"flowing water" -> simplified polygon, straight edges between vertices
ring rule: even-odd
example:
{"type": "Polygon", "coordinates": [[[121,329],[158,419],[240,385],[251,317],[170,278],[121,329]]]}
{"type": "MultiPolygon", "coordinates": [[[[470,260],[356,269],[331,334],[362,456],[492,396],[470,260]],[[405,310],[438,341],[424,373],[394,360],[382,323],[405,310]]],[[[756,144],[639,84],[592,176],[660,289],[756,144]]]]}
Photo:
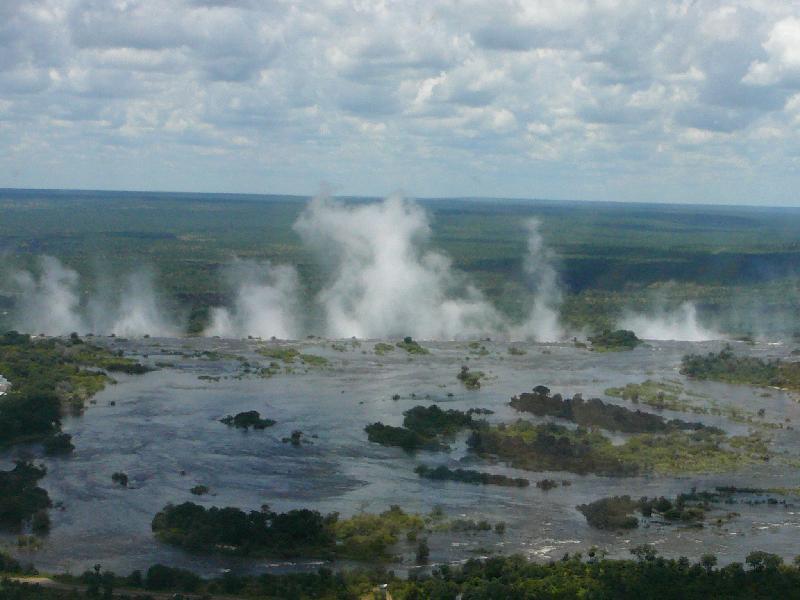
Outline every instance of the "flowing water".
{"type": "MultiPolygon", "coordinates": [[[[279,511],[302,507],[349,516],[360,511],[379,512],[396,503],[406,511],[425,513],[440,505],[448,517],[507,522],[506,532],[436,533],[430,536],[431,561],[453,563],[493,553],[519,552],[544,561],[597,546],[613,556],[628,557],[630,547],[651,542],[663,555],[696,557],[711,551],[723,562],[742,561],[749,550],[760,549],[791,558],[799,552],[800,498],[786,495],[786,505],[738,504],[732,508],[742,515],[723,526],[698,529],[654,524],[621,534],[591,529],[575,506],[611,495],[656,496],[727,485],[769,488],[800,486],[799,469],[774,461],[725,474],[615,478],[557,472],[532,473],[469,457],[462,434],[447,452],[408,453],[368,442],[363,427],[376,421],[400,426],[403,412],[416,405],[436,403],[445,408],[490,408],[489,422],[508,422],[522,416],[507,405],[510,397],[542,383],[566,396],[578,393],[629,406],[624,400],[603,397],[604,388],[651,379],[682,382],[685,390],[752,413],[764,408],[764,420],[779,423],[800,419],[800,407],[790,395],[780,391],[687,380],[677,372],[682,354],[719,350],[721,343],[652,342],[631,352],[594,353],[571,345],[513,344],[528,351],[519,357],[510,355],[504,342],[483,342],[488,354],[480,357],[464,342],[423,343],[430,355],[411,355],[399,349],[377,357],[370,342],[309,340],[291,345],[304,352],[326,357],[329,365],[264,378],[242,372],[243,360],[266,365],[270,361],[254,352],[264,341],[207,339],[105,339],[100,342],[150,364],[171,363],[143,376],[121,376],[96,397],[83,416],[66,418],[63,429],[73,435],[76,452],[65,458],[44,458],[49,474],[40,483],[63,508],[51,510],[52,530],[38,550],[12,550],[42,570],[78,572],[96,563],[122,574],[160,562],[210,575],[229,568],[241,573],[317,568],[319,561],[278,561],[192,555],[156,541],[150,530],[151,519],[166,503],[188,501],[257,511],[265,503],[279,511]],[[537,480],[546,477],[572,483],[549,491],[424,480],[412,471],[420,463],[477,469],[537,480]],[[263,431],[240,431],[218,423],[222,416],[253,409],[278,423],[263,431]],[[455,377],[463,363],[488,374],[480,390],[466,390],[455,377]],[[294,446],[281,440],[299,428],[309,443],[294,446]],[[110,480],[116,470],[129,474],[130,486],[124,489],[110,480]],[[211,494],[196,497],[188,491],[197,484],[209,486],[211,494]]],[[[665,417],[704,421],[736,434],[747,433],[747,425],[723,417],[660,411],[665,417]]],[[[769,431],[778,452],[800,455],[800,433],[788,427],[769,431]]],[[[788,356],[791,344],[736,344],[736,351],[766,357],[788,356]]],[[[34,446],[0,454],[5,469],[20,452],[42,453],[34,446]]],[[[414,547],[401,542],[396,550],[411,565],[414,547]]],[[[4,536],[7,545],[14,546],[14,536],[4,536]]]]}

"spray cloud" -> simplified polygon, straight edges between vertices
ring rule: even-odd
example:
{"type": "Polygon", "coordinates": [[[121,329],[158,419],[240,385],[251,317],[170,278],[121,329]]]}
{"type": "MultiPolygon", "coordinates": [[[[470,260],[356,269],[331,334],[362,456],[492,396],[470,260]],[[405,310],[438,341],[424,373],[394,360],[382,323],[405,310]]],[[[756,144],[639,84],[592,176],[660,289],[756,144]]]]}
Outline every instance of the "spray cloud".
{"type": "MultiPolygon", "coordinates": [[[[328,282],[314,299],[322,314],[326,336],[376,338],[410,335],[422,339],[460,339],[488,335],[552,342],[564,336],[557,314],[562,298],[552,252],[544,245],[538,220],[528,222],[528,249],[524,267],[533,291],[529,314],[523,322],[512,322],[498,311],[462,273],[453,268],[450,258],[428,247],[432,231],[426,213],[418,204],[395,196],[378,203],[345,204],[324,196],[313,199],[293,225],[306,246],[314,251],[329,274],[328,282]]],[[[177,335],[179,330],[164,315],[153,286],[153,277],[145,273],[132,274],[116,295],[110,282],[102,282],[86,302],[81,302],[79,275],[52,257],[42,257],[38,276],[24,271],[13,277],[25,300],[17,316],[18,328],[58,335],[80,330],[125,335],[177,335]]],[[[205,335],[298,338],[303,334],[300,306],[303,295],[295,267],[238,260],[227,269],[226,277],[235,294],[231,306],[214,308],[205,335]]]]}
{"type": "Polygon", "coordinates": [[[497,331],[503,327],[503,319],[477,289],[470,285],[452,269],[450,260],[442,254],[424,248],[430,237],[430,227],[425,213],[418,205],[395,196],[380,203],[357,205],[345,205],[327,197],[314,198],[293,226],[305,243],[331,265],[331,281],[317,296],[325,316],[327,334],[334,337],[383,337],[406,335],[429,339],[450,339],[497,331]]]}
{"type": "Polygon", "coordinates": [[[11,278],[24,301],[13,314],[14,325],[21,330],[52,335],[63,335],[73,332],[113,333],[128,336],[139,336],[147,334],[163,336],[174,336],[180,331],[165,315],[155,293],[152,275],[143,271],[129,275],[117,293],[112,292],[114,282],[101,278],[97,284],[98,291],[83,304],[80,294],[80,278],[77,272],[63,265],[57,258],[42,255],[39,259],[38,274],[25,271],[16,271],[11,278]]]}
{"type": "Polygon", "coordinates": [[[274,266],[267,262],[261,264],[251,261],[237,261],[228,269],[227,278],[231,287],[236,289],[236,295],[232,309],[219,307],[212,309],[210,324],[204,335],[226,337],[243,337],[249,335],[260,337],[275,337],[285,339],[300,337],[299,321],[296,309],[300,295],[297,271],[291,266],[274,266]]]}
{"type": "Polygon", "coordinates": [[[64,266],[54,257],[44,256],[39,259],[40,272],[38,277],[27,271],[16,271],[11,278],[25,300],[14,315],[14,321],[20,329],[53,335],[63,335],[76,331],[83,331],[87,328],[80,313],[79,278],[76,272],[64,266]]]}
{"type": "Polygon", "coordinates": [[[662,307],[658,309],[651,315],[630,312],[623,316],[619,323],[620,327],[634,331],[640,338],[655,340],[704,341],[725,338],[722,334],[706,327],[700,323],[697,314],[696,306],[690,302],[684,302],[675,311],[668,311],[662,307]]]}
{"type": "Polygon", "coordinates": [[[528,230],[527,253],[524,263],[524,268],[533,289],[533,302],[528,317],[525,322],[512,328],[512,337],[530,338],[540,341],[554,341],[564,338],[564,333],[559,320],[559,309],[562,299],[562,295],[557,272],[554,266],[555,257],[553,253],[545,244],[540,231],[540,223],[538,219],[529,219],[526,225],[528,230]]]}

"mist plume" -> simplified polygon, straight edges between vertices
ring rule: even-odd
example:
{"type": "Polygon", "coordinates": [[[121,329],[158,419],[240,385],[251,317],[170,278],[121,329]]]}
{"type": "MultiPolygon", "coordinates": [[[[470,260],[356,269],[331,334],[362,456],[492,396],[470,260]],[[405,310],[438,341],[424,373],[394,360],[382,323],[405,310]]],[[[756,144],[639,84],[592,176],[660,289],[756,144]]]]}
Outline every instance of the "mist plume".
{"type": "Polygon", "coordinates": [[[532,305],[528,316],[524,323],[511,328],[512,337],[533,339],[537,341],[556,341],[564,337],[564,332],[559,320],[559,309],[563,298],[556,269],[554,253],[546,246],[540,232],[540,220],[531,218],[526,224],[528,232],[527,253],[524,262],[524,268],[533,292],[532,305]]]}
{"type": "Polygon", "coordinates": [[[13,325],[23,331],[53,335],[64,335],[74,332],[89,332],[130,336],[152,335],[165,336],[179,335],[181,329],[168,318],[158,299],[151,274],[144,272],[131,273],[117,292],[113,292],[115,282],[102,277],[98,280],[95,291],[82,301],[80,276],[76,271],[65,266],[55,257],[43,256],[38,259],[38,273],[20,270],[13,273],[12,280],[22,299],[12,316],[13,325]]]}
{"type": "Polygon", "coordinates": [[[232,308],[217,307],[212,309],[210,325],[204,333],[210,336],[217,335],[221,337],[244,337],[249,335],[257,337],[289,339],[301,337],[297,308],[301,294],[296,270],[289,266],[274,266],[268,262],[261,264],[251,261],[238,261],[228,268],[227,276],[230,286],[237,291],[232,308]]]}
{"type": "Polygon", "coordinates": [[[450,259],[438,252],[426,249],[431,233],[426,213],[416,204],[395,196],[379,203],[347,205],[327,197],[314,198],[294,225],[304,243],[313,249],[330,270],[330,280],[317,297],[324,313],[327,335],[334,337],[355,337],[370,338],[410,335],[425,339],[453,339],[497,331],[503,328],[503,319],[478,290],[452,269],[450,259]]]}
{"type": "Polygon", "coordinates": [[[660,308],[650,315],[641,313],[628,313],[617,323],[621,328],[633,330],[641,339],[691,341],[696,342],[725,338],[722,334],[704,326],[699,321],[695,305],[690,302],[684,302],[677,309],[670,311],[660,308]]]}

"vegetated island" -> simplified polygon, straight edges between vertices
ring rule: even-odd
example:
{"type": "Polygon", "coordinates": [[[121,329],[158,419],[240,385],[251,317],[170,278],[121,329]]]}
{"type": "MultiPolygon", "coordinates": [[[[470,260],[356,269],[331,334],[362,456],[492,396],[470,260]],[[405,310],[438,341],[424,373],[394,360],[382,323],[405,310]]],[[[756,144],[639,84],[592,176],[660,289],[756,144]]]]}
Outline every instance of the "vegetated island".
{"type": "MultiPolygon", "coordinates": [[[[269,365],[265,367],[255,367],[255,373],[263,378],[269,378],[281,372],[288,374],[295,373],[295,368],[298,363],[307,368],[326,368],[329,364],[328,359],[322,356],[311,354],[301,353],[297,348],[281,346],[261,346],[255,350],[260,355],[272,360],[269,365]]],[[[246,366],[245,372],[253,372],[253,366],[248,363],[244,363],[246,366]]]]}
{"type": "Polygon", "coordinates": [[[525,478],[512,478],[504,475],[481,472],[474,470],[458,469],[452,470],[445,466],[430,467],[425,465],[420,465],[415,468],[415,473],[424,478],[434,480],[445,480],[456,481],[473,484],[486,485],[496,485],[510,487],[529,487],[530,481],[525,478]]]}
{"type": "Polygon", "coordinates": [[[413,340],[411,336],[406,336],[403,341],[396,344],[397,347],[402,349],[411,354],[418,354],[422,355],[430,353],[428,349],[421,346],[417,341],[413,340]]]}
{"type": "Polygon", "coordinates": [[[22,442],[44,440],[47,454],[65,453],[71,450],[71,438],[60,431],[61,417],[64,412],[80,413],[88,399],[110,383],[116,383],[107,372],[123,372],[137,374],[147,372],[150,368],[94,345],[87,343],[75,334],[65,338],[37,338],[11,331],[0,336],[0,372],[11,384],[10,390],[0,397],[0,447],[22,442]]]}
{"type": "Polygon", "coordinates": [[[378,422],[365,426],[369,441],[387,446],[397,446],[407,451],[424,450],[448,450],[447,444],[443,442],[442,438],[452,437],[459,430],[477,427],[482,421],[475,420],[472,416],[476,411],[472,410],[464,411],[452,409],[444,410],[435,405],[425,407],[420,405],[404,412],[404,419],[402,427],[391,426],[378,422]]]}
{"type": "Polygon", "coordinates": [[[153,519],[151,527],[159,541],[197,553],[259,557],[347,559],[373,563],[398,560],[391,552],[398,543],[416,544],[417,562],[426,562],[429,550],[424,534],[449,531],[470,532],[493,532],[504,536],[506,524],[500,521],[493,526],[487,520],[458,519],[448,520],[438,505],[427,515],[406,513],[396,504],[380,514],[362,513],[343,519],[336,513],[323,514],[309,509],[297,509],[282,513],[273,512],[266,504],[258,511],[246,512],[235,507],[207,508],[190,502],[178,505],[168,504],[153,519]]]}
{"type": "Polygon", "coordinates": [[[177,505],[169,504],[156,515],[152,522],[152,530],[160,541],[194,552],[230,554],[251,556],[345,558],[366,561],[380,561],[392,558],[388,550],[404,536],[412,538],[426,527],[422,516],[406,513],[396,506],[380,514],[358,514],[348,519],[341,519],[337,512],[326,515],[307,509],[291,510],[285,513],[277,513],[264,506],[261,511],[246,512],[235,507],[207,508],[190,502],[177,505]]]}
{"type": "Polygon", "coordinates": [[[665,409],[698,414],[708,414],[716,416],[724,416],[732,421],[768,429],[780,429],[785,427],[784,423],[764,420],[765,414],[763,408],[757,411],[749,410],[735,404],[721,403],[712,397],[685,390],[681,384],[673,381],[659,381],[647,380],[641,383],[629,383],[622,387],[607,388],[604,392],[608,396],[621,398],[630,401],[635,404],[641,403],[659,410],[665,409]]]}
{"type": "Polygon", "coordinates": [[[795,492],[731,486],[716,486],[713,491],[698,492],[694,487],[690,492],[679,494],[672,500],[663,497],[653,498],[642,497],[638,500],[633,500],[628,496],[616,496],[602,499],[576,507],[584,515],[591,526],[602,529],[627,529],[638,527],[640,520],[633,513],[638,512],[647,522],[665,525],[681,525],[701,528],[708,524],[720,526],[739,516],[739,514],[730,510],[731,506],[737,504],[780,506],[784,508],[791,505],[784,499],[779,499],[775,496],[795,492]]]}
{"type": "Polygon", "coordinates": [[[277,422],[271,419],[262,418],[259,412],[255,410],[251,410],[238,413],[235,416],[229,415],[219,420],[223,424],[237,428],[247,430],[251,427],[256,430],[262,430],[268,427],[274,426],[277,422]]]}
{"type": "Polygon", "coordinates": [[[591,344],[591,350],[600,352],[615,351],[623,351],[632,350],[643,343],[632,330],[612,330],[606,329],[592,336],[588,337],[588,340],[591,344]]]}
{"type": "Polygon", "coordinates": [[[485,373],[477,370],[475,371],[470,370],[468,366],[462,366],[460,371],[457,376],[457,377],[464,385],[467,389],[476,390],[481,388],[481,380],[485,377],[485,373]]]}
{"type": "Polygon", "coordinates": [[[611,397],[615,397],[630,401],[636,404],[640,403],[660,410],[665,409],[683,412],[692,412],[696,414],[708,414],[712,411],[705,407],[680,396],[685,392],[683,387],[680,383],[669,381],[656,381],[648,379],[640,383],[629,383],[622,387],[611,387],[604,390],[604,394],[611,397]]]}
{"type": "Polygon", "coordinates": [[[382,342],[377,342],[373,348],[374,353],[379,356],[382,356],[388,353],[393,352],[396,348],[396,346],[388,343],[382,342]]]}
{"type": "Polygon", "coordinates": [[[800,362],[789,362],[778,359],[772,360],[766,360],[755,357],[739,356],[735,355],[730,345],[726,345],[720,352],[703,355],[697,354],[690,354],[683,357],[681,365],[681,373],[689,377],[702,380],[714,380],[728,383],[775,387],[796,391],[800,391],[800,362]]]}
{"type": "MultiPolygon", "coordinates": [[[[577,507],[592,527],[609,530],[631,529],[639,526],[641,520],[633,514],[637,512],[649,521],[667,525],[681,524],[686,526],[703,527],[709,513],[719,509],[719,504],[723,502],[732,503],[730,499],[731,492],[723,493],[724,487],[712,492],[698,492],[695,488],[688,493],[680,493],[672,500],[663,497],[651,498],[643,497],[637,500],[631,499],[628,495],[604,498],[577,507]]],[[[725,509],[724,513],[715,517],[715,524],[720,525],[736,517],[739,514],[725,509]]]]}
{"type": "Polygon", "coordinates": [[[709,429],[694,431],[673,431],[663,434],[644,433],[631,436],[624,443],[617,445],[597,430],[589,430],[580,426],[574,429],[552,423],[536,424],[521,419],[511,424],[476,427],[467,442],[470,449],[479,456],[504,460],[516,467],[536,471],[566,471],[582,474],[592,473],[613,476],[630,476],[643,473],[670,474],[692,472],[716,472],[734,470],[744,465],[770,460],[770,453],[764,440],[758,433],[730,437],[709,429]]]}
{"type": "Polygon", "coordinates": [[[509,404],[518,411],[529,412],[538,416],[551,416],[571,421],[585,427],[598,427],[609,430],[630,433],[665,433],[670,431],[685,430],[695,431],[708,430],[717,433],[724,433],[718,428],[710,427],[698,422],[689,422],[678,419],[667,420],[660,416],[607,403],[597,398],[585,400],[578,393],[571,399],[565,399],[559,394],[550,395],[550,389],[542,385],[538,385],[530,392],[522,393],[512,398],[509,404]]]}

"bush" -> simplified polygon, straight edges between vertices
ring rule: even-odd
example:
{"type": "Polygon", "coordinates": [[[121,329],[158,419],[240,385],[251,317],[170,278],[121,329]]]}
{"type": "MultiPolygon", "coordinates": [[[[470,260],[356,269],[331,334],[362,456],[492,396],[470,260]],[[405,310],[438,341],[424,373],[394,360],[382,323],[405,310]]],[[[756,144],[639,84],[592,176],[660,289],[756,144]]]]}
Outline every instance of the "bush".
{"type": "Polygon", "coordinates": [[[247,430],[251,427],[257,430],[261,430],[273,426],[276,422],[270,419],[262,419],[259,412],[255,410],[251,410],[238,413],[234,416],[229,415],[219,420],[224,424],[247,430]]]}

